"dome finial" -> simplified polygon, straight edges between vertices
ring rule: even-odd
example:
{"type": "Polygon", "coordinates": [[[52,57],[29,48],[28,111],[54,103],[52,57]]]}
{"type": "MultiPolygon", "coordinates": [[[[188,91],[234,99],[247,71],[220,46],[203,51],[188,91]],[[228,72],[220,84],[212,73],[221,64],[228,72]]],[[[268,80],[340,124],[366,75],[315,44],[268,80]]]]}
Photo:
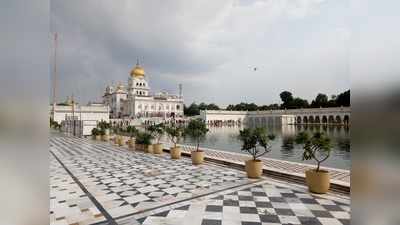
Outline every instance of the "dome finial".
{"type": "Polygon", "coordinates": [[[137,58],[137,62],[135,67],[133,70],[132,69],[130,74],[131,76],[132,77],[144,77],[145,75],[144,69],[139,65],[139,58],[137,58]]]}

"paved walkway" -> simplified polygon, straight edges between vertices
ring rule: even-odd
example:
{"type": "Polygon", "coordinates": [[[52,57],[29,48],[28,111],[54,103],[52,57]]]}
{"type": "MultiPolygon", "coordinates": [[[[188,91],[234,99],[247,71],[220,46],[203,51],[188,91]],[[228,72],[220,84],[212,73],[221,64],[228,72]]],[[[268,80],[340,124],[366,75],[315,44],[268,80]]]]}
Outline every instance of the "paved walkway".
{"type": "Polygon", "coordinates": [[[117,147],[107,143],[78,138],[52,136],[50,140],[50,158],[51,162],[50,179],[51,194],[50,199],[50,221],[52,225],[115,224],[156,224],[207,225],[219,224],[230,225],[239,224],[243,225],[282,224],[321,224],[326,225],[349,224],[350,212],[348,197],[336,195],[311,195],[303,187],[266,178],[258,180],[248,179],[242,171],[208,163],[198,166],[192,166],[190,159],[170,160],[168,154],[153,155],[135,151],[128,151],[126,147],[117,147]]]}

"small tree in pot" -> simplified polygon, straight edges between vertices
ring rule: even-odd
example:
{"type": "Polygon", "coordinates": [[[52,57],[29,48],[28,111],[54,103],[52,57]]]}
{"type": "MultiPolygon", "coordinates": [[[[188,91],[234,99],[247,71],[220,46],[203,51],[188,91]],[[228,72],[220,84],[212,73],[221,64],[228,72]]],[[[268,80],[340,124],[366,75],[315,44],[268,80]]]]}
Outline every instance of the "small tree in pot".
{"type": "Polygon", "coordinates": [[[99,131],[99,129],[95,128],[94,127],[91,131],[92,136],[93,140],[100,140],[101,138],[99,131]]]}
{"type": "Polygon", "coordinates": [[[311,192],[320,193],[325,193],[329,190],[330,184],[330,179],[329,172],[325,170],[320,169],[321,163],[325,161],[329,158],[332,148],[331,141],[324,133],[320,132],[316,132],[312,135],[306,132],[300,132],[296,137],[296,144],[302,144],[304,149],[303,156],[302,160],[309,160],[314,159],[317,163],[317,169],[311,169],[306,171],[306,182],[311,192]]]}
{"type": "Polygon", "coordinates": [[[252,157],[252,159],[246,161],[245,166],[246,172],[249,178],[260,178],[262,174],[263,164],[261,160],[257,159],[271,151],[271,146],[269,143],[270,141],[275,139],[275,135],[271,134],[268,134],[265,128],[246,128],[240,131],[239,138],[242,142],[242,151],[249,153],[252,157]]]}
{"type": "Polygon", "coordinates": [[[126,130],[130,137],[130,140],[129,138],[127,145],[128,143],[128,148],[130,149],[134,149],[135,142],[134,138],[137,136],[138,132],[138,129],[137,131],[136,127],[129,125],[126,129],[126,130]]]}
{"type": "Polygon", "coordinates": [[[151,125],[148,129],[148,130],[151,134],[156,140],[156,144],[153,144],[153,153],[156,154],[161,154],[163,150],[163,146],[160,142],[161,139],[165,132],[164,125],[160,123],[160,124],[155,125],[151,125]]]}
{"type": "Polygon", "coordinates": [[[150,147],[151,145],[151,141],[153,138],[153,136],[148,132],[138,132],[136,138],[135,142],[136,144],[138,149],[147,152],[152,153],[152,148],[150,147]]]}
{"type": "Polygon", "coordinates": [[[109,133],[110,133],[109,129],[111,128],[111,124],[106,122],[102,120],[102,121],[99,122],[97,126],[99,130],[100,130],[104,131],[101,133],[103,133],[101,137],[102,140],[104,141],[108,141],[109,139],[109,133]]]}
{"type": "Polygon", "coordinates": [[[167,135],[170,140],[174,145],[170,150],[170,154],[172,159],[179,159],[181,156],[181,150],[179,146],[177,144],[180,140],[183,134],[183,130],[180,126],[176,126],[175,122],[174,124],[173,122],[172,125],[168,126],[165,127],[165,131],[167,135]]]}
{"type": "Polygon", "coordinates": [[[195,165],[200,164],[204,161],[204,153],[203,151],[199,149],[200,142],[204,139],[208,131],[209,131],[206,125],[203,121],[199,119],[194,119],[196,120],[191,120],[185,129],[184,134],[185,137],[189,137],[193,139],[195,141],[196,145],[196,150],[191,152],[192,163],[195,165]]]}

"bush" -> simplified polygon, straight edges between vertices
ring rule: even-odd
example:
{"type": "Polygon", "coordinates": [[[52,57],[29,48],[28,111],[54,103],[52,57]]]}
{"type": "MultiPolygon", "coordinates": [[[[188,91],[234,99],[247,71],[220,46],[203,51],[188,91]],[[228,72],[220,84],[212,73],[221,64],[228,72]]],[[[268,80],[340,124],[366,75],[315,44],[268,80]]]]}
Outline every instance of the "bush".
{"type": "Polygon", "coordinates": [[[270,141],[275,139],[275,135],[271,134],[267,134],[267,132],[265,128],[246,128],[242,130],[241,130],[238,138],[242,141],[242,146],[241,150],[246,152],[253,156],[253,160],[257,160],[258,158],[271,151],[271,147],[269,143],[270,141]]]}

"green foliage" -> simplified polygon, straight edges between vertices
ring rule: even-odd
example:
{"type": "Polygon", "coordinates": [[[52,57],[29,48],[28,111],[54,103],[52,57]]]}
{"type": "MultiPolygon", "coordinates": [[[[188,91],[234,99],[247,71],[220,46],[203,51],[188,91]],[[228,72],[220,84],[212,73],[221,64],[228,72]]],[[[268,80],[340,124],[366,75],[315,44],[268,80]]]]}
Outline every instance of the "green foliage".
{"type": "Polygon", "coordinates": [[[242,142],[242,148],[241,150],[246,152],[253,156],[253,160],[254,160],[271,151],[270,141],[274,140],[276,136],[272,134],[268,134],[265,128],[257,127],[259,128],[246,128],[240,131],[240,133],[238,137],[242,142]]]}
{"type": "Polygon", "coordinates": [[[280,93],[280,97],[283,103],[282,105],[286,107],[293,101],[293,97],[291,92],[287,91],[284,91],[280,93]]]}
{"type": "Polygon", "coordinates": [[[106,134],[105,129],[102,129],[98,130],[98,135],[105,135],[106,134]]]}
{"type": "MultiPolygon", "coordinates": [[[[283,109],[313,108],[328,107],[338,107],[342,106],[346,107],[350,106],[350,89],[338,95],[332,95],[330,100],[327,95],[322,93],[319,93],[314,100],[312,100],[311,104],[305,99],[298,97],[294,97],[292,93],[288,91],[284,91],[280,93],[280,97],[283,103],[280,105],[275,103],[268,105],[258,105],[254,103],[248,103],[242,102],[235,105],[231,104],[226,107],[226,110],[239,111],[255,111],[259,110],[261,111],[283,109]]],[[[198,106],[196,103],[192,103],[188,108],[185,104],[184,107],[184,114],[187,116],[192,116],[199,115],[201,110],[219,110],[220,108],[216,104],[212,103],[211,104],[201,103],[198,106]]]]}
{"type": "Polygon", "coordinates": [[[99,135],[99,131],[101,131],[97,128],[93,128],[91,131],[91,133],[94,137],[95,136],[99,135]]]}
{"type": "Polygon", "coordinates": [[[135,142],[136,144],[149,145],[151,144],[151,139],[152,141],[153,137],[149,132],[141,132],[139,131],[136,136],[135,142]]]}
{"type": "Polygon", "coordinates": [[[254,103],[247,103],[241,102],[240,104],[234,105],[228,105],[227,110],[242,111],[254,111],[258,110],[258,106],[254,103]]]}
{"type": "Polygon", "coordinates": [[[134,126],[129,125],[128,127],[127,125],[126,131],[130,136],[131,137],[135,137],[138,133],[139,132],[137,128],[134,126]]]}
{"type": "Polygon", "coordinates": [[[198,115],[200,114],[200,110],[220,110],[220,107],[213,103],[209,104],[207,104],[203,102],[198,105],[197,104],[193,102],[189,107],[186,107],[186,105],[184,105],[184,114],[187,116],[191,116],[198,115]]]}
{"type": "Polygon", "coordinates": [[[160,123],[161,124],[152,125],[148,127],[148,130],[151,134],[157,141],[157,143],[160,143],[160,140],[165,132],[164,127],[164,125],[160,123]]]}
{"type": "Polygon", "coordinates": [[[328,107],[328,96],[325,94],[320,93],[316,96],[315,100],[312,101],[311,106],[311,107],[315,108],[324,107],[328,107]]]}
{"type": "Polygon", "coordinates": [[[169,139],[174,143],[174,147],[176,147],[178,142],[180,141],[180,139],[183,135],[183,128],[179,126],[177,126],[174,122],[172,125],[168,126],[165,127],[165,131],[169,139]]]}
{"type": "Polygon", "coordinates": [[[185,104],[184,107],[184,114],[187,116],[191,116],[198,115],[200,114],[200,110],[197,104],[195,103],[193,103],[188,107],[187,108],[185,104]]]}
{"type": "Polygon", "coordinates": [[[56,129],[60,129],[61,127],[61,125],[56,121],[54,121],[51,117],[50,120],[50,127],[56,129]]]}
{"type": "Polygon", "coordinates": [[[316,132],[312,135],[306,132],[301,132],[297,135],[295,140],[297,144],[299,144],[303,145],[304,152],[303,153],[303,160],[307,160],[314,159],[317,163],[317,167],[316,171],[318,172],[320,168],[320,164],[329,158],[331,151],[332,148],[331,141],[324,133],[320,132],[316,132]]]}
{"type": "Polygon", "coordinates": [[[104,130],[112,128],[111,127],[111,123],[106,123],[108,122],[101,120],[103,121],[100,121],[97,125],[97,126],[100,130],[104,130]]]}
{"type": "Polygon", "coordinates": [[[350,106],[350,90],[348,90],[338,95],[335,100],[336,104],[336,106],[342,106],[346,107],[350,106]]]}
{"type": "Polygon", "coordinates": [[[192,138],[196,143],[196,151],[199,151],[199,147],[200,143],[205,137],[208,131],[209,131],[204,121],[200,120],[201,119],[197,119],[195,120],[191,120],[187,126],[184,131],[184,136],[192,138]]]}

